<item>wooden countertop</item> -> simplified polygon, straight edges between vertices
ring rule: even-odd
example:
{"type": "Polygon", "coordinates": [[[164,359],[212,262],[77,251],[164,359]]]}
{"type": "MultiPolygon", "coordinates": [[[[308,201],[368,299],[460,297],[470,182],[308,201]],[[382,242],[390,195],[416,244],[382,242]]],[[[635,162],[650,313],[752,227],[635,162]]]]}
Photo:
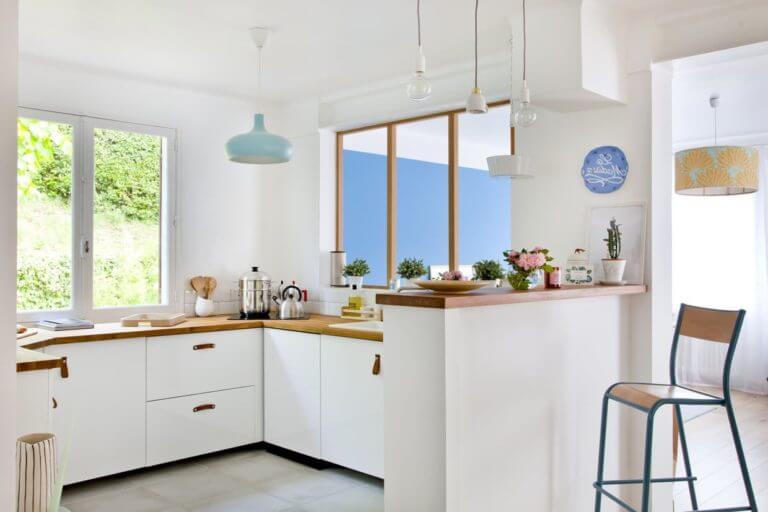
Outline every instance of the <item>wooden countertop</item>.
{"type": "Polygon", "coordinates": [[[18,348],[37,349],[47,346],[72,343],[91,342],[138,337],[150,337],[194,333],[235,330],[265,327],[270,328],[377,341],[383,341],[383,334],[378,332],[348,329],[341,327],[329,327],[330,324],[343,323],[352,323],[357,321],[322,315],[312,315],[306,320],[228,320],[226,316],[217,316],[202,318],[193,317],[180,324],[170,327],[124,327],[117,323],[106,323],[98,324],[92,329],[58,332],[41,330],[38,334],[17,341],[18,348]]]}
{"type": "Polygon", "coordinates": [[[25,348],[17,347],[16,364],[16,368],[17,372],[33,371],[40,370],[47,370],[64,367],[66,365],[64,358],[47,355],[43,353],[25,348]]]}
{"type": "Polygon", "coordinates": [[[486,288],[463,294],[441,294],[426,290],[422,291],[408,291],[395,294],[390,293],[376,295],[376,304],[413,307],[446,309],[498,305],[543,301],[574,299],[588,297],[641,294],[646,292],[646,285],[605,286],[601,285],[593,286],[564,286],[559,289],[536,288],[531,290],[519,291],[508,288],[486,288]]]}

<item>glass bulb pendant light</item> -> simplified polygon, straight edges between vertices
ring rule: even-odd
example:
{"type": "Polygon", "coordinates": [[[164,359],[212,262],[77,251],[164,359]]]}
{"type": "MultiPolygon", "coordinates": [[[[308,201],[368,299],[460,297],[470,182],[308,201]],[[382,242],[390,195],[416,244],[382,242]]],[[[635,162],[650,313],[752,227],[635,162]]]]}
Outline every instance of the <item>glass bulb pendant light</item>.
{"type": "Polygon", "coordinates": [[[428,98],[431,94],[431,83],[427,78],[425,72],[425,57],[422,50],[421,31],[420,0],[417,0],[417,21],[418,49],[415,72],[407,85],[406,91],[409,98],[414,101],[422,101],[428,98]]]}
{"type": "Polygon", "coordinates": [[[522,1],[523,8],[523,82],[520,97],[520,101],[512,111],[511,122],[511,127],[530,127],[537,121],[537,111],[531,103],[530,94],[527,84],[527,35],[526,31],[527,27],[526,12],[526,0],[522,1]]]}
{"type": "MultiPolygon", "coordinates": [[[[287,162],[292,158],[293,150],[292,143],[285,138],[268,132],[265,127],[263,113],[255,113],[254,118],[254,124],[251,131],[237,135],[228,140],[225,147],[229,160],[235,162],[253,164],[274,164],[287,162]]],[[[266,28],[257,27],[251,29],[251,36],[258,49],[258,63],[257,98],[261,98],[261,78],[262,74],[261,65],[262,60],[261,55],[262,49],[268,38],[268,32],[266,28]]]]}
{"type": "Polygon", "coordinates": [[[488,109],[486,100],[481,90],[478,86],[478,18],[479,0],[475,0],[474,28],[474,85],[467,100],[466,109],[467,112],[473,114],[482,114],[487,113],[488,109]]]}

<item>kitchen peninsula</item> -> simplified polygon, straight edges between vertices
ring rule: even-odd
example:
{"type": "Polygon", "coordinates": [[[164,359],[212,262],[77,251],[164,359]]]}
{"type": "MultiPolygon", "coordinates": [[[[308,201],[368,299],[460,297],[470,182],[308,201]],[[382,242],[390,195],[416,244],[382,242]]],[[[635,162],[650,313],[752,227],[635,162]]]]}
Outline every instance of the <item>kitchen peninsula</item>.
{"type": "MultiPolygon", "coordinates": [[[[385,388],[385,420],[386,468],[398,468],[387,472],[385,491],[386,510],[402,512],[462,512],[506,509],[540,511],[590,510],[594,494],[591,484],[594,476],[602,394],[609,384],[626,377],[629,354],[629,311],[631,296],[646,292],[643,284],[618,287],[598,286],[532,290],[486,289],[462,295],[446,295],[422,292],[377,295],[377,303],[383,307],[387,345],[387,384],[385,388]]],[[[618,434],[609,438],[610,469],[624,467],[618,434]]]]}

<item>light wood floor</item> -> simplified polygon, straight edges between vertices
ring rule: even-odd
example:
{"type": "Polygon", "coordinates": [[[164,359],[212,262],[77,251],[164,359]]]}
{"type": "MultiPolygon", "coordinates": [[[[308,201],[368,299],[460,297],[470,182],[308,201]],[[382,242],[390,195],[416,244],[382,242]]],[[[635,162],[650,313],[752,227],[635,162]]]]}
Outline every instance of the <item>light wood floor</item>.
{"type": "MultiPolygon", "coordinates": [[[[685,422],[693,472],[699,479],[695,484],[700,509],[713,509],[748,505],[724,407],[718,408],[685,422]]],[[[761,510],[768,510],[768,397],[734,392],[734,408],[758,505],[761,510]]],[[[687,486],[683,483],[675,486],[675,512],[691,510],[687,486]]],[[[682,457],[678,457],[677,473],[683,477],[682,457]]]]}

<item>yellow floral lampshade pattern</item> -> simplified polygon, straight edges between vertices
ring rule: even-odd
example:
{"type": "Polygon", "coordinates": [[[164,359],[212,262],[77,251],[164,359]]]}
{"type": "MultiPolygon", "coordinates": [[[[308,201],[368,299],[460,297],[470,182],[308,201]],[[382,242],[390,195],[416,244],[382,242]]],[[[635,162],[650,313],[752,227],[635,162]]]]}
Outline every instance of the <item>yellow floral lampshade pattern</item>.
{"type": "Polygon", "coordinates": [[[758,176],[759,156],[756,148],[735,146],[713,146],[690,149],[677,152],[675,156],[675,189],[677,193],[687,195],[731,195],[755,192],[758,187],[758,176]]]}

